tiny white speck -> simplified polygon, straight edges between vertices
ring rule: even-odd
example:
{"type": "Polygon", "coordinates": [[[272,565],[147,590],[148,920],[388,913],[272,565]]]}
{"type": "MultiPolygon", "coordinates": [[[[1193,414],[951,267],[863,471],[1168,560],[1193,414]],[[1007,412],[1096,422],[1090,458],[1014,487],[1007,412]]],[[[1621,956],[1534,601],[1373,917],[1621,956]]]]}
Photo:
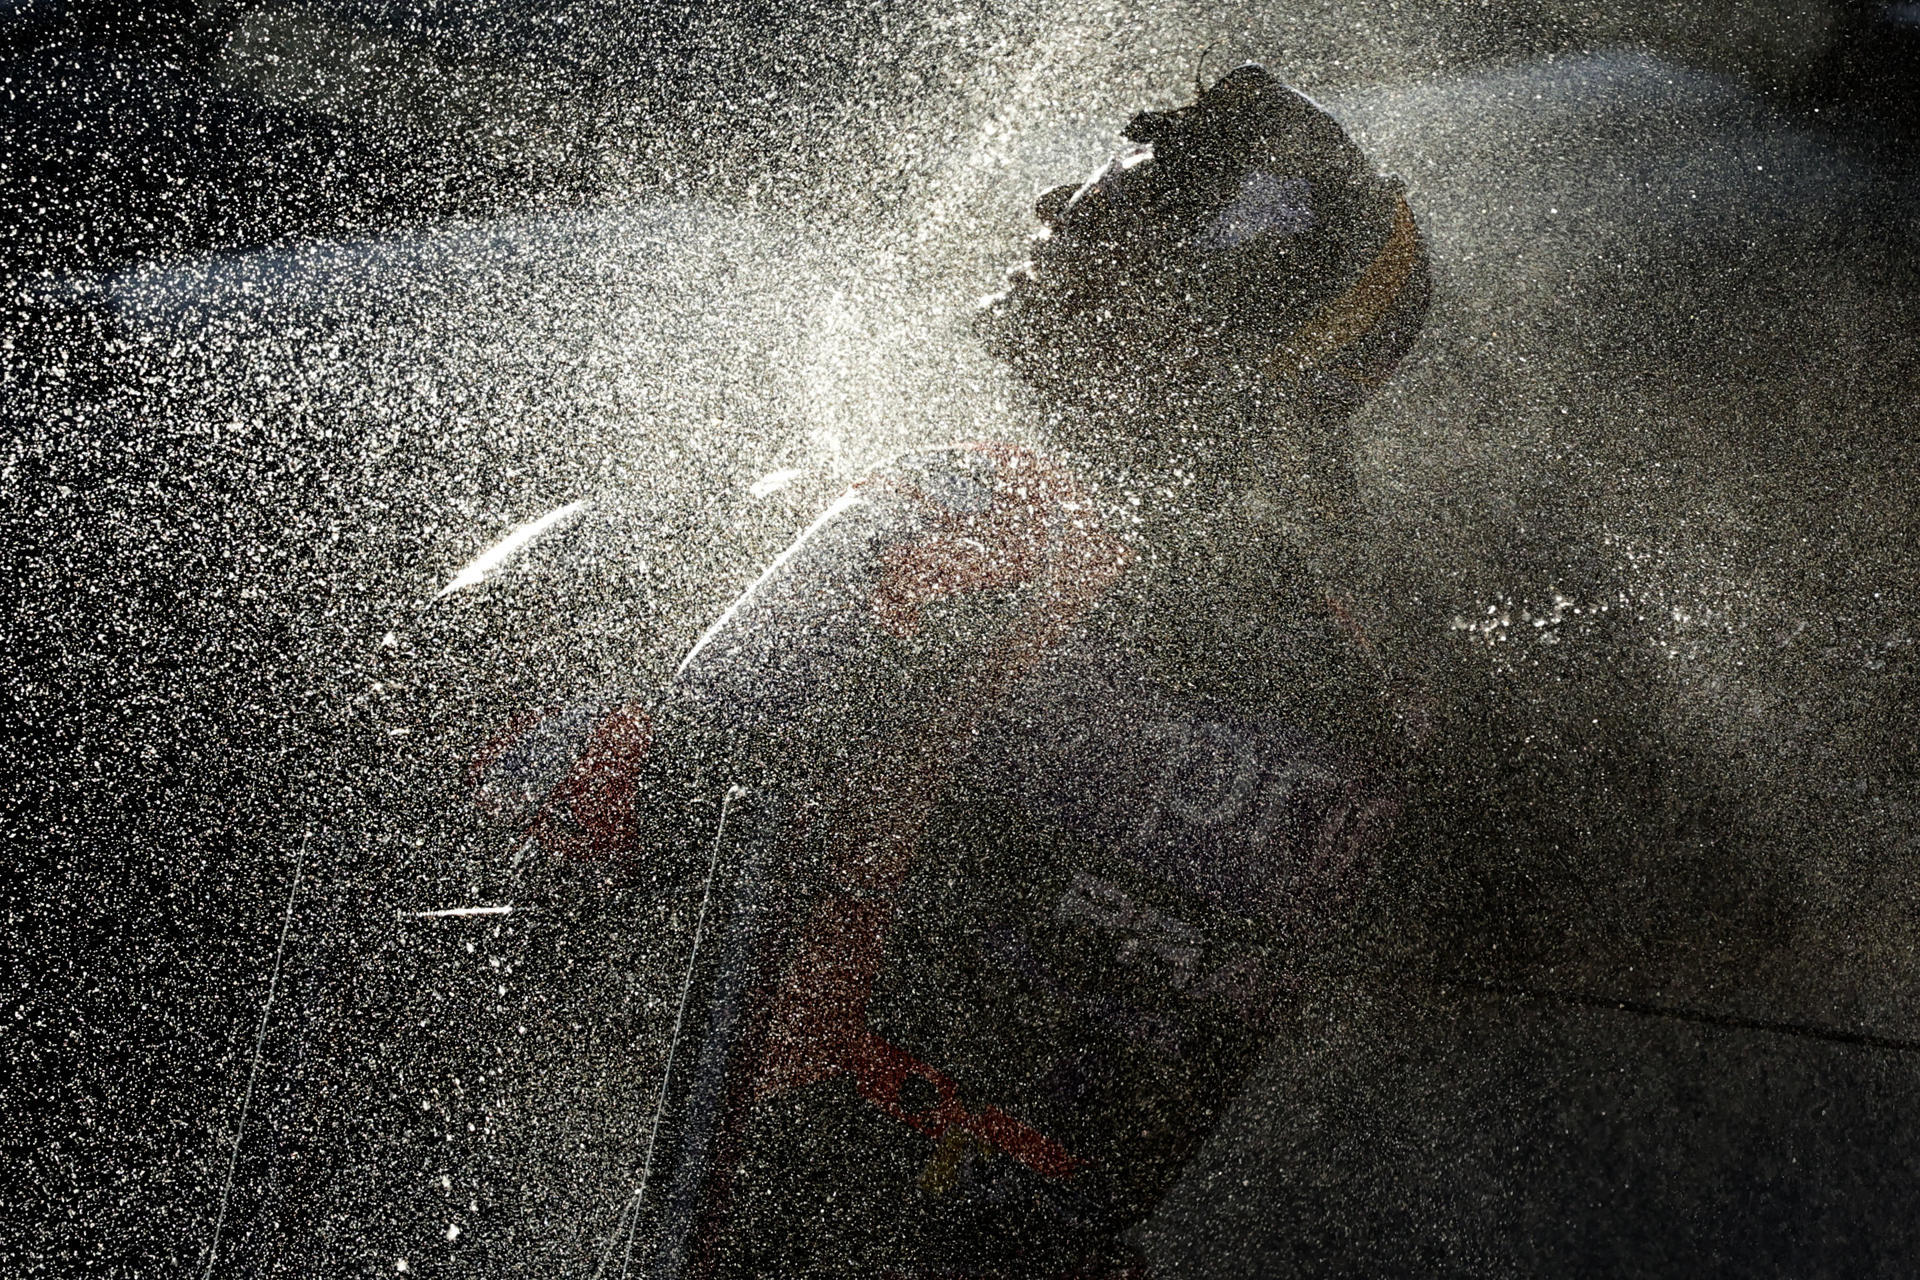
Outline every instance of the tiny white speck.
{"type": "Polygon", "coordinates": [[[446,1232],[446,1238],[449,1242],[457,1240],[461,1233],[461,1229],[458,1223],[450,1223],[446,1232]]]}

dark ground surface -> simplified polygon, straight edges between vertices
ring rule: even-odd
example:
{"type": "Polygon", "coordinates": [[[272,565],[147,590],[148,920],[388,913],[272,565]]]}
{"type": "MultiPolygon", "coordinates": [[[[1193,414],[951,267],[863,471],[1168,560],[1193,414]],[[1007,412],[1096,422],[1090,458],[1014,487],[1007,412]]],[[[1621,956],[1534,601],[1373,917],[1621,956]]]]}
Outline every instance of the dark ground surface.
{"type": "Polygon", "coordinates": [[[1909,1274],[1915,1233],[1916,1000],[1914,443],[1915,193],[1896,32],[1841,47],[1774,14],[1734,39],[1646,21],[1659,57],[1610,49],[1640,34],[1630,14],[1538,11],[1487,29],[1466,5],[1427,12],[1048,14],[1016,8],[784,13],[778,42],[758,9],[635,23],[587,5],[546,14],[281,5],[129,29],[92,12],[15,5],[8,48],[5,362],[10,850],[24,873],[7,892],[5,1112],[27,1157],[27,1191],[7,1191],[0,1254],[14,1275],[177,1274],[204,1268],[253,1062],[259,1062],[217,1268],[230,1274],[591,1274],[615,1226],[661,1041],[685,902],[602,888],[593,870],[524,861],[457,796],[461,759],[513,707],[648,682],[840,477],[901,445],[1001,427],[1014,402],[958,323],[1018,239],[1031,192],[1090,166],[1131,111],[1181,93],[1197,48],[1268,57],[1329,97],[1411,195],[1433,238],[1441,288],[1427,340],[1357,427],[1380,583],[1441,691],[1441,749],[1368,908],[1219,1134],[1145,1235],[1168,1274],[1909,1274]],[[451,572],[513,524],[585,496],[592,515],[482,590],[431,604],[451,572]],[[514,917],[418,921],[404,912],[507,900],[514,917]],[[809,475],[764,500],[747,483],[785,466],[809,475]]]}

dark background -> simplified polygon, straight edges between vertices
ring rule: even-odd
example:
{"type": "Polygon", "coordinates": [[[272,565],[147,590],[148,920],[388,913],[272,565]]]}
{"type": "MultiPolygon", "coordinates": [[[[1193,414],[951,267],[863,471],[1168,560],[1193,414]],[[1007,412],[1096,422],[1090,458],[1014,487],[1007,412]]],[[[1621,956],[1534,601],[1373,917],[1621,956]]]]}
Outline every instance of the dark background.
{"type": "Polygon", "coordinates": [[[1793,5],[1043,6],[313,4],[118,6],[17,2],[0,9],[0,491],[6,519],[6,927],[0,1112],[23,1175],[0,1203],[0,1262],[17,1275],[173,1275],[206,1268],[248,1080],[259,1063],[214,1264],[224,1274],[591,1274],[613,1242],[688,920],[672,887],[610,889],[597,868],[527,859],[461,795],[463,760],[516,709],[646,685],[837,481],[899,445],[982,430],[1014,402],[964,337],[964,307],[1014,254],[1032,194],[1093,164],[1132,111],[1184,97],[1199,59],[1261,58],[1328,100],[1410,191],[1434,242],[1440,289],[1429,335],[1356,429],[1379,587],[1439,693],[1440,741],[1377,889],[1230,1120],[1145,1235],[1168,1274],[1906,1274],[1915,1250],[1916,843],[1913,523],[1915,31],[1902,6],[1793,5]],[[451,572],[517,522],[586,496],[591,514],[481,589],[434,603],[451,572]],[[514,916],[415,921],[406,912],[508,901],[514,916]],[[767,499],[746,485],[782,466],[808,475],[767,499]]]}

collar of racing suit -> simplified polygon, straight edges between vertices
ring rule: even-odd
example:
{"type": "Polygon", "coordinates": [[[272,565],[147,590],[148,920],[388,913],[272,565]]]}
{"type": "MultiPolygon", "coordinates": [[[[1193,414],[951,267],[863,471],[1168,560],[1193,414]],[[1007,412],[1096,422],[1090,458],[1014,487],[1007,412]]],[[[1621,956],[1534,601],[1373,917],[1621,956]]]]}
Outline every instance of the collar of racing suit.
{"type": "MultiPolygon", "coordinates": [[[[1408,293],[1424,284],[1422,269],[1425,247],[1404,194],[1396,192],[1388,234],[1380,250],[1352,283],[1318,310],[1315,315],[1281,343],[1264,364],[1263,373],[1281,383],[1297,383],[1310,372],[1332,366],[1392,321],[1394,311],[1409,301],[1408,293]]],[[[1369,388],[1383,380],[1387,370],[1361,369],[1347,376],[1369,388]]]]}

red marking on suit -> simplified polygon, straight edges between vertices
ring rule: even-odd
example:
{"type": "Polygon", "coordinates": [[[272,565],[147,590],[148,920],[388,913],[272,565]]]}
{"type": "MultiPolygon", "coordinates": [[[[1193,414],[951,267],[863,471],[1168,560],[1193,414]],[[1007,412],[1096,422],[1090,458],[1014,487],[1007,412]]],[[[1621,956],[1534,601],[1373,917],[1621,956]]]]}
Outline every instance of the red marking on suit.
{"type": "Polygon", "coordinates": [[[531,832],[543,847],[566,856],[585,859],[608,859],[631,853],[638,840],[637,786],[641,767],[652,740],[651,720],[637,702],[612,711],[594,730],[577,760],[553,791],[531,832]]]}
{"type": "MultiPolygon", "coordinates": [[[[638,778],[652,739],[652,723],[642,704],[636,701],[615,709],[596,722],[561,777],[539,797],[529,817],[521,810],[525,832],[545,850],[581,860],[603,860],[631,854],[638,839],[638,778]]],[[[467,768],[478,808],[504,819],[517,807],[508,800],[517,788],[511,778],[499,785],[487,777],[516,745],[520,744],[545,721],[565,713],[559,707],[521,713],[477,752],[467,768]]]]}
{"type": "Polygon", "coordinates": [[[888,896],[905,882],[931,814],[949,783],[951,763],[986,711],[1112,583],[1131,560],[1126,547],[1105,530],[1068,474],[1018,446],[971,446],[997,464],[990,497],[983,510],[958,510],[908,486],[906,493],[932,515],[932,531],[912,545],[888,551],[869,603],[876,622],[903,639],[921,630],[923,606],[943,598],[998,589],[1026,589],[1018,615],[947,695],[913,710],[915,720],[848,773],[837,809],[827,871],[840,888],[817,906],[776,999],[756,1094],[764,1099],[845,1075],[870,1105],[936,1141],[954,1130],[996,1148],[1041,1176],[1063,1180],[1086,1163],[1055,1140],[995,1107],[968,1110],[953,1079],[876,1035],[867,1024],[867,1006],[882,964],[894,910],[888,896]],[[936,1100],[925,1110],[910,1113],[900,1102],[900,1088],[913,1075],[932,1085],[936,1100]]]}
{"type": "Polygon", "coordinates": [[[1029,587],[1036,591],[1024,618],[1029,630],[1003,641],[1001,654],[983,654],[983,667],[1016,670],[1030,664],[1115,580],[1131,558],[1126,546],[1102,527],[1091,505],[1068,473],[1028,448],[1000,444],[974,444],[966,448],[995,462],[996,478],[988,505],[981,511],[956,510],[917,490],[907,491],[933,518],[934,531],[913,545],[890,550],[870,603],[877,622],[892,634],[905,638],[919,632],[922,606],[945,597],[1000,588],[1029,587]]]}
{"type": "Polygon", "coordinates": [[[870,1105],[936,1141],[955,1130],[1003,1152],[1044,1178],[1066,1178],[1085,1163],[1047,1135],[990,1105],[971,1112],[959,1097],[957,1084],[944,1073],[879,1037],[867,1026],[866,1010],[881,964],[893,907],[882,901],[830,895],[817,906],[778,997],[772,1040],[756,1086],[757,1096],[766,1098],[845,1075],[870,1105]],[[909,1111],[900,1100],[903,1084],[916,1075],[933,1088],[934,1101],[921,1111],[909,1111]]]}

